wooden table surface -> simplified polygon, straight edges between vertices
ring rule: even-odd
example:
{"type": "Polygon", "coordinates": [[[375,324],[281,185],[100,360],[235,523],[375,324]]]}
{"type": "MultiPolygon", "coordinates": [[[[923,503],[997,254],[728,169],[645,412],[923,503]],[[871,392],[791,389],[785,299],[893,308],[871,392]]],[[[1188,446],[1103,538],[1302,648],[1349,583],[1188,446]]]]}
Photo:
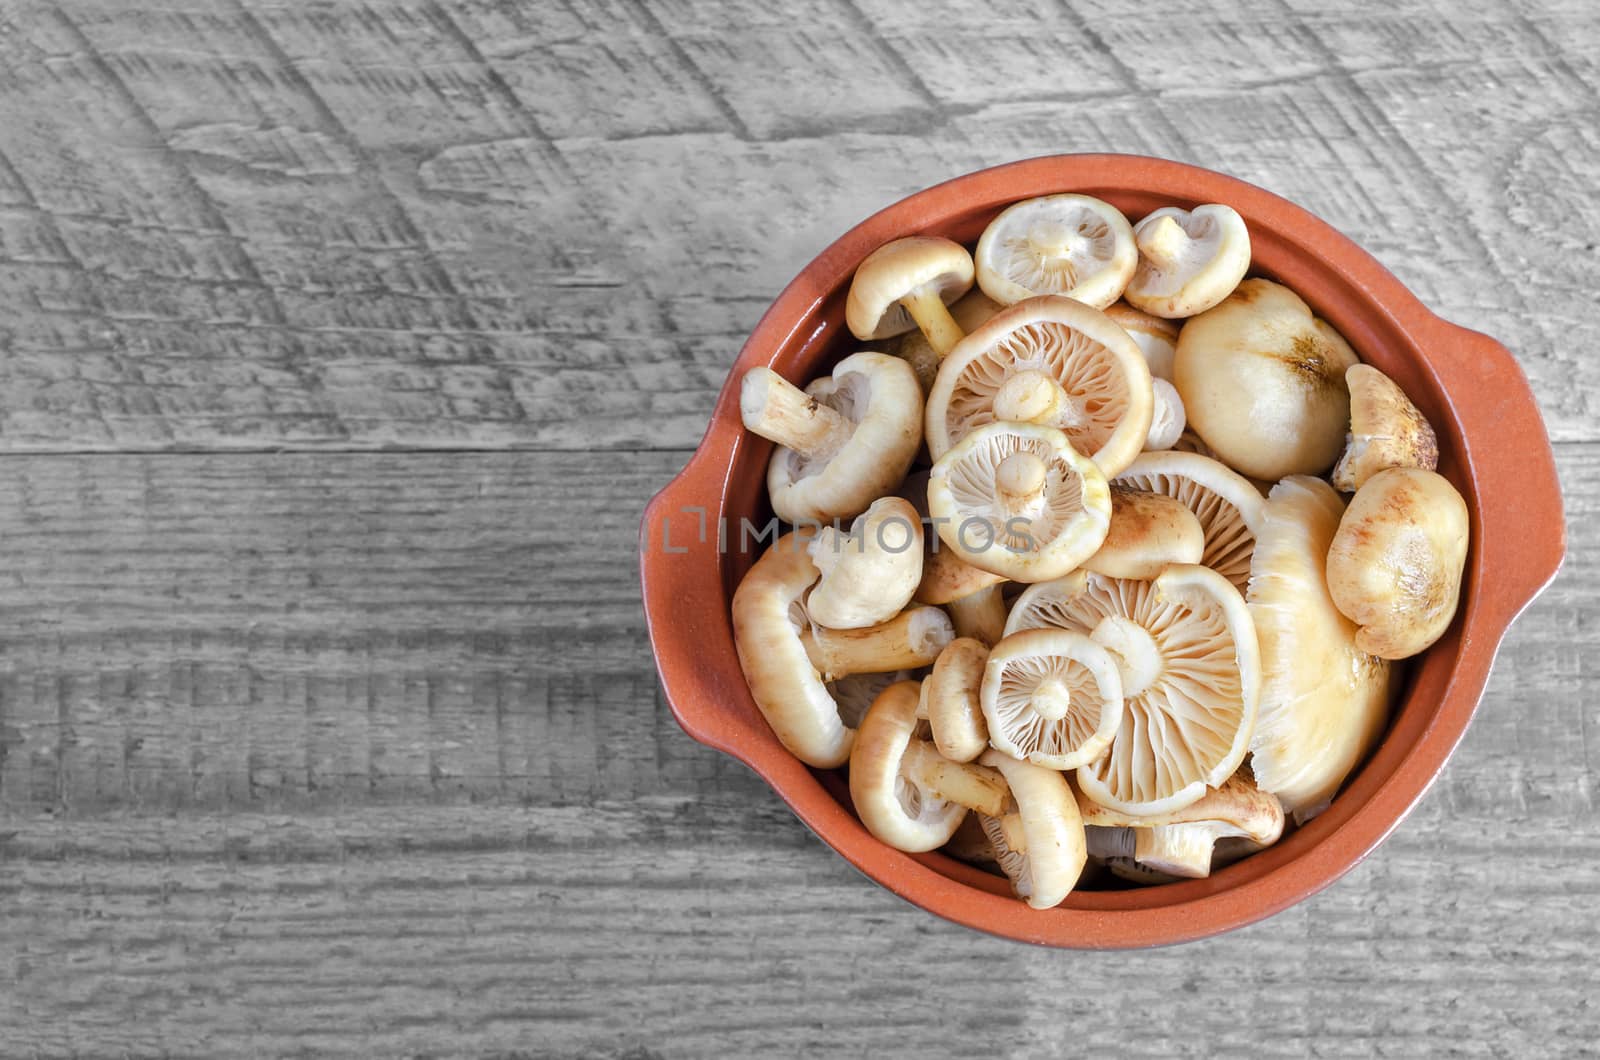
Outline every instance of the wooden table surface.
{"type": "Polygon", "coordinates": [[[0,1054],[11,1056],[525,1055],[532,1056],[1415,1054],[1556,1055],[1596,1049],[1600,1031],[1600,703],[1588,660],[1600,645],[1600,527],[1600,6],[1560,2],[1093,0],[996,5],[888,0],[290,2],[286,0],[0,0],[0,586],[0,1054]],[[1443,316],[1496,335],[1517,353],[1543,405],[1567,491],[1572,547],[1564,574],[1511,632],[1472,731],[1427,798],[1377,854],[1324,894],[1230,937],[1140,955],[1045,952],[979,936],[920,913],[856,875],[746,769],[682,736],[661,701],[640,608],[634,544],[642,505],[687,459],[740,341],[784,281],[849,224],[920,186],[1006,159],[1082,149],[1166,155],[1234,173],[1309,207],[1372,251],[1443,316]]]}

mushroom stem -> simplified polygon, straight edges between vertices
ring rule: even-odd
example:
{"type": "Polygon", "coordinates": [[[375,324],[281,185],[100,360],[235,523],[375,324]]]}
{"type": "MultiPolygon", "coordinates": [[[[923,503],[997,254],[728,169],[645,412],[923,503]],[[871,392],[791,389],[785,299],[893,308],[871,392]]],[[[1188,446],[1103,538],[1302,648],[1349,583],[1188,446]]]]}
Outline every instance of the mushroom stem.
{"type": "Polygon", "coordinates": [[[1004,779],[998,771],[974,764],[953,762],[943,757],[931,742],[913,738],[907,746],[900,767],[901,774],[918,787],[936,798],[961,805],[989,816],[1000,816],[1003,812],[1009,790],[1004,779]]]}
{"type": "Polygon", "coordinates": [[[1160,268],[1165,269],[1177,262],[1189,237],[1182,225],[1169,215],[1160,218],[1136,232],[1136,242],[1139,252],[1160,268]]]}
{"type": "Polygon", "coordinates": [[[1210,874],[1218,830],[1213,822],[1196,822],[1135,829],[1134,857],[1142,865],[1153,870],[1185,878],[1207,878],[1210,874]]]}
{"type": "Polygon", "coordinates": [[[1083,418],[1077,404],[1052,375],[1037,369],[1025,369],[1009,376],[997,390],[992,405],[996,419],[1007,422],[1032,423],[1063,428],[1080,426],[1083,418]]]}
{"type": "Polygon", "coordinates": [[[920,606],[907,609],[888,622],[862,628],[838,630],[815,626],[801,633],[800,638],[811,663],[827,681],[852,674],[886,672],[903,669],[913,669],[933,663],[943,649],[955,636],[950,620],[937,606],[920,606]]]}
{"type": "Polygon", "coordinates": [[[1081,251],[1090,240],[1073,228],[1055,221],[1045,221],[1035,225],[1029,233],[1028,241],[1041,256],[1050,259],[1066,259],[1081,251]]]}
{"type": "Polygon", "coordinates": [[[1141,625],[1124,616],[1113,614],[1103,618],[1091,633],[1091,639],[1107,650],[1116,661],[1122,680],[1124,698],[1131,698],[1147,690],[1162,674],[1164,667],[1161,650],[1151,633],[1141,625]]]}
{"type": "Polygon", "coordinates": [[[1029,512],[1042,498],[1048,468],[1035,453],[1024,450],[1020,450],[1005,457],[998,465],[995,475],[996,493],[1012,515],[1029,512]]]}
{"type": "Polygon", "coordinates": [[[841,448],[852,433],[849,421],[839,412],[796,387],[770,368],[757,366],[747,372],[741,384],[740,409],[744,426],[758,435],[810,458],[826,457],[841,448]]]}
{"type": "Polygon", "coordinates": [[[993,584],[972,594],[949,602],[946,607],[958,637],[971,637],[990,647],[998,643],[1003,636],[1007,614],[1000,584],[993,584]]]}
{"type": "Polygon", "coordinates": [[[1058,677],[1050,676],[1039,682],[1030,696],[1029,704],[1034,713],[1047,722],[1059,721],[1067,715],[1071,707],[1071,694],[1066,685],[1058,677]]]}
{"type": "Polygon", "coordinates": [[[965,337],[965,333],[953,317],[936,287],[930,285],[913,291],[902,298],[901,303],[917,324],[937,356],[942,359],[965,337]]]}

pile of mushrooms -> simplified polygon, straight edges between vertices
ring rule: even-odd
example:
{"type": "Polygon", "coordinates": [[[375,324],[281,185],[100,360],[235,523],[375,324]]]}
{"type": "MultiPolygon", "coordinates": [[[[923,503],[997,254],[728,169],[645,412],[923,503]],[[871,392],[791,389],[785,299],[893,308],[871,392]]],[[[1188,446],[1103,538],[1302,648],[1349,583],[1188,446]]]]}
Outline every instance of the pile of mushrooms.
{"type": "Polygon", "coordinates": [[[774,444],[766,479],[773,512],[794,527],[754,561],[732,598],[734,637],[753,700],[785,747],[815,770],[845,769],[860,823],[883,843],[912,854],[939,850],[1002,874],[1030,907],[1053,908],[1085,879],[1102,886],[1157,885],[1205,876],[1270,845],[1327,808],[1384,733],[1401,661],[1447,636],[1458,604],[1471,522],[1465,500],[1438,470],[1439,436],[1410,398],[1288,287],[1251,273],[1250,231],[1226,204],[1162,207],[1133,223],[1111,204],[1077,193],[1017,201],[994,217],[973,248],[925,234],[889,242],[860,262],[846,299],[845,322],[858,344],[826,375],[799,385],[768,366],[750,370],[740,392],[744,426],[774,444]]]}

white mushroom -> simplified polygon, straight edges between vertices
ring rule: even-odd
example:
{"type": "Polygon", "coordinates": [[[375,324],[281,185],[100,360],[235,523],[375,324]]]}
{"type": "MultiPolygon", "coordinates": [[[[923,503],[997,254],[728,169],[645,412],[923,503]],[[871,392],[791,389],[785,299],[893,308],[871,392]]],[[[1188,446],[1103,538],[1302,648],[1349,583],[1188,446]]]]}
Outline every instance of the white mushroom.
{"type": "Polygon", "coordinates": [[[1216,307],[1186,321],[1178,339],[1173,380],[1183,400],[1189,426],[1235,470],[1269,482],[1291,474],[1323,474],[1333,465],[1342,445],[1350,410],[1344,372],[1359,360],[1343,338],[1288,288],[1264,279],[1248,279],[1216,307]]]}
{"type": "Polygon", "coordinates": [[[1146,816],[1127,814],[1101,806],[1084,796],[1078,804],[1091,839],[1090,851],[1104,857],[1132,857],[1146,870],[1181,878],[1205,878],[1212,871],[1216,846],[1220,840],[1238,840],[1233,849],[1240,854],[1267,847],[1279,840],[1285,825],[1284,809],[1273,795],[1260,791],[1244,769],[1191,805],[1171,813],[1146,816]]]}
{"type": "Polygon", "coordinates": [[[995,852],[996,858],[1017,894],[1035,909],[1048,909],[1060,904],[1077,884],[1087,860],[1084,831],[1076,800],[1064,774],[1014,759],[991,749],[979,759],[980,764],[1001,772],[1011,793],[1002,815],[980,811],[980,822],[995,852]]]}
{"type": "Polygon", "coordinates": [[[994,300],[1007,305],[1040,295],[1063,295],[1099,309],[1116,302],[1134,273],[1138,255],[1129,221],[1114,207],[1098,199],[1078,194],[1059,194],[1024,200],[1006,209],[989,224],[979,240],[975,256],[978,284],[994,300]]]}
{"type": "Polygon", "coordinates": [[[947,308],[971,289],[974,277],[973,260],[963,246],[946,238],[916,236],[898,239],[877,249],[859,264],[846,300],[846,323],[853,335],[860,340],[886,339],[919,327],[936,353],[943,357],[964,335],[947,308]]]}
{"type": "Polygon", "coordinates": [[[1023,301],[999,313],[964,339],[943,362],[926,405],[925,431],[930,454],[936,460],[975,428],[995,421],[1024,422],[1060,428],[1076,450],[1089,456],[1108,476],[1121,472],[1137,455],[1148,439],[1154,407],[1148,366],[1129,334],[1099,311],[1068,298],[1047,296],[1023,301]]]}
{"type": "Polygon", "coordinates": [[[1355,636],[1356,648],[1386,659],[1403,659],[1427,649],[1445,633],[1457,610],[1469,539],[1470,516],[1465,502],[1449,481],[1434,472],[1415,468],[1390,468],[1371,476],[1352,498],[1326,555],[1327,588],[1340,612],[1360,627],[1355,636]]]}
{"type": "Polygon", "coordinates": [[[948,617],[937,607],[917,606],[905,610],[889,621],[868,627],[841,629],[832,629],[814,624],[799,634],[801,645],[809,660],[826,682],[853,674],[912,669],[931,664],[955,635],[948,617]]]}
{"type": "Polygon", "coordinates": [[[1333,484],[1342,491],[1355,492],[1372,476],[1385,469],[1409,467],[1432,471],[1438,466],[1438,446],[1435,431],[1427,420],[1396,384],[1376,368],[1358,363],[1347,369],[1345,377],[1350,394],[1351,425],[1345,449],[1331,476],[1333,484]]]}
{"type": "Polygon", "coordinates": [[[1118,302],[1104,310],[1105,314],[1128,334],[1138,346],[1145,357],[1152,377],[1171,381],[1173,364],[1180,327],[1172,321],[1145,313],[1124,302],[1118,302]]]}
{"type": "Polygon", "coordinates": [[[1241,595],[1218,572],[1199,566],[1173,565],[1152,581],[1113,579],[1081,570],[1059,580],[1029,587],[1014,606],[1007,636],[1022,628],[1061,628],[1087,634],[1116,658],[1122,681],[1124,717],[1106,755],[1076,771],[1081,790],[1099,804],[1141,816],[1173,811],[1196,802],[1239,768],[1255,723],[1261,670],[1255,631],[1241,595]]]}
{"type": "Polygon", "coordinates": [[[943,756],[955,762],[967,762],[977,758],[989,744],[989,736],[979,695],[989,650],[986,645],[974,639],[962,637],[951,642],[935,662],[931,673],[923,682],[919,715],[927,718],[934,743],[943,756]]]}
{"type": "Polygon", "coordinates": [[[1000,773],[978,765],[955,763],[943,758],[932,744],[917,736],[919,688],[915,681],[891,684],[874,702],[863,719],[850,758],[849,783],[853,804],[863,823],[874,836],[900,851],[919,852],[936,849],[952,837],[969,807],[995,816],[1004,812],[1008,786],[1000,773]]]}
{"type": "Polygon", "coordinates": [[[910,600],[922,576],[923,538],[921,517],[909,503],[897,497],[883,497],[855,519],[847,533],[830,526],[821,528],[808,546],[811,559],[822,575],[807,599],[806,608],[813,622],[834,629],[859,628],[886,622],[900,612],[910,600]]]}
{"type": "Polygon", "coordinates": [[[1152,378],[1153,409],[1151,425],[1144,446],[1148,451],[1158,451],[1173,448],[1183,434],[1187,424],[1186,414],[1181,398],[1173,384],[1162,378],[1152,378]]]}
{"type": "Polygon", "coordinates": [[[1251,252],[1248,230],[1241,216],[1229,206],[1208,203],[1189,211],[1174,207],[1158,208],[1133,227],[1139,253],[1138,266],[1124,293],[1128,302],[1145,312],[1168,319],[1194,316],[1216,306],[1238,286],[1250,266],[1251,252]]]}
{"type": "Polygon", "coordinates": [[[1110,501],[1105,479],[1094,463],[1075,452],[1061,432],[1052,428],[1012,423],[992,423],[971,433],[936,462],[928,486],[929,511],[942,541],[968,563],[1012,580],[1030,582],[1061,576],[1092,555],[1104,539],[1110,515],[1110,501]]]}
{"type": "Polygon", "coordinates": [[[1301,824],[1325,808],[1340,785],[1378,739],[1387,720],[1391,665],[1359,649],[1355,626],[1336,609],[1324,576],[1324,563],[1344,509],[1338,494],[1325,481],[1296,475],[1280,482],[1271,492],[1257,533],[1247,600],[1260,642],[1263,678],[1259,714],[1250,747],[1256,785],[1275,794],[1301,824]]]}
{"type": "Polygon", "coordinates": [[[1106,751],[1123,718],[1121,675],[1110,653],[1084,634],[1058,629],[1037,629],[1018,633],[1002,640],[988,656],[979,696],[991,744],[1006,755],[1051,769],[1068,771],[1092,762],[1106,751]]]}
{"type": "Polygon", "coordinates": [[[1205,532],[1198,519],[1183,502],[1171,496],[1134,489],[1126,485],[1114,484],[1110,487],[1111,513],[1107,535],[1099,549],[1081,564],[1084,569],[1115,578],[1154,579],[1170,564],[1196,564],[1202,561],[1205,548],[1205,532]]]}
{"type": "Polygon", "coordinates": [[[857,516],[879,497],[890,494],[905,476],[920,444],[922,396],[913,371],[903,360],[884,354],[863,352],[846,357],[832,372],[801,391],[767,367],[753,368],[745,375],[741,390],[741,416],[747,429],[776,443],[767,476],[769,498],[777,515],[788,522],[817,524],[857,516]]]}

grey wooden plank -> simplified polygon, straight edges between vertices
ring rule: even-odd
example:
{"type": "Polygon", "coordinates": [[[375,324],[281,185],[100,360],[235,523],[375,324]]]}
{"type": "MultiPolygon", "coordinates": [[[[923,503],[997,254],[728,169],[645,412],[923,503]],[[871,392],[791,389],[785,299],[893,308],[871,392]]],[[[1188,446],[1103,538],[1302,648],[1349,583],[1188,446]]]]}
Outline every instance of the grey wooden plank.
{"type": "Polygon", "coordinates": [[[749,3],[514,5],[495,0],[292,6],[183,0],[160,7],[68,0],[23,6],[0,47],[8,115],[0,124],[0,341],[10,372],[0,403],[0,443],[10,451],[295,447],[678,448],[694,444],[731,357],[774,293],[818,250],[857,219],[908,192],[973,168],[1048,151],[1121,150],[1187,159],[1253,179],[1320,213],[1373,251],[1442,314],[1500,336],[1521,356],[1560,440],[1595,439],[1595,269],[1593,184],[1600,173],[1591,10],[1526,3],[1460,10],[1439,0],[1384,5],[1237,7],[1164,0],[1132,19],[1095,0],[1022,6],[1002,14],[892,0],[818,0],[783,12],[749,3]]]}

